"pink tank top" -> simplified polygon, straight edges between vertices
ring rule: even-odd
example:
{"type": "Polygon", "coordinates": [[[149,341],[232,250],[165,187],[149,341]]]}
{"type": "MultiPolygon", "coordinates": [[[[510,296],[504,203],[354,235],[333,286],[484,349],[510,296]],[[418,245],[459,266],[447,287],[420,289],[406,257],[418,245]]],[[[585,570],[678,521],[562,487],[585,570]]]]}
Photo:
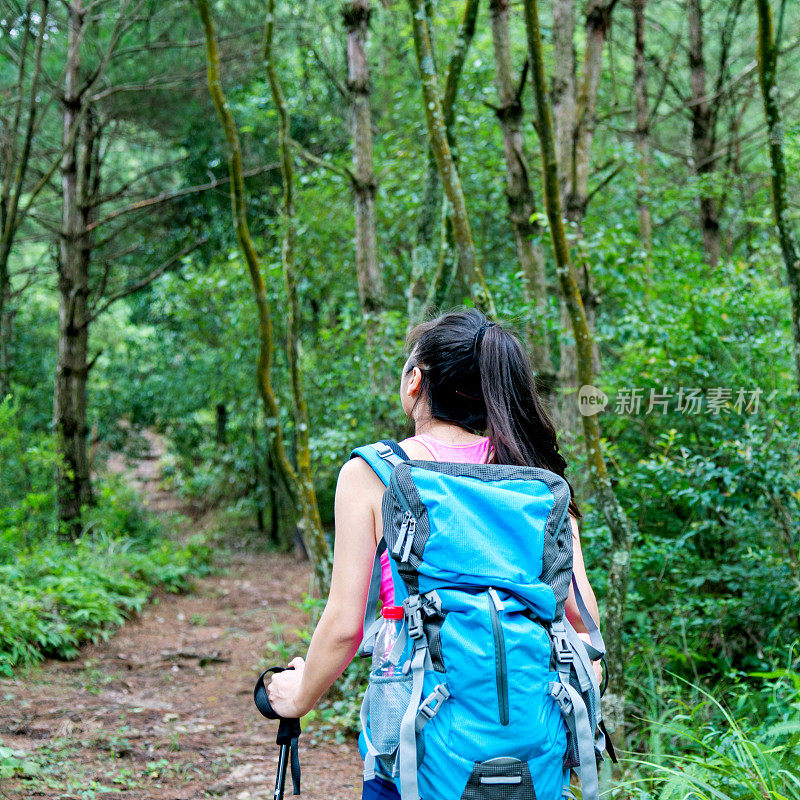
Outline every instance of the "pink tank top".
{"type": "MultiPolygon", "coordinates": [[[[474,463],[486,463],[491,450],[489,436],[468,443],[458,444],[452,444],[423,433],[412,437],[408,441],[415,441],[423,445],[431,455],[431,460],[439,462],[474,463]]],[[[382,573],[380,595],[381,602],[385,605],[393,603],[394,595],[389,553],[384,552],[381,557],[382,573]]]]}

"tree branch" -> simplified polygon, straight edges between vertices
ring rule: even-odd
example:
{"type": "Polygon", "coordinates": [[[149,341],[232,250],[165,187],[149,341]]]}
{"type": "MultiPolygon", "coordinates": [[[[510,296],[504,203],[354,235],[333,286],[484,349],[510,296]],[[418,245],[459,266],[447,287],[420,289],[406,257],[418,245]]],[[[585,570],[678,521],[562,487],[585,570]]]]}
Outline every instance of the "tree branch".
{"type": "MultiPolygon", "coordinates": [[[[226,184],[230,182],[230,175],[207,183],[169,192],[139,201],[112,212],[102,219],[93,222],[87,226],[87,233],[127,213],[162,204],[172,200],[210,190],[226,184]]],[[[243,177],[252,177],[279,168],[280,164],[272,164],[244,171],[243,177]]]]}
{"type": "Polygon", "coordinates": [[[207,234],[185,248],[160,265],[135,283],[113,294],[87,317],[84,324],[88,325],[96,319],[114,303],[121,299],[137,292],[148,286],[183,258],[209,241],[207,234]]]}

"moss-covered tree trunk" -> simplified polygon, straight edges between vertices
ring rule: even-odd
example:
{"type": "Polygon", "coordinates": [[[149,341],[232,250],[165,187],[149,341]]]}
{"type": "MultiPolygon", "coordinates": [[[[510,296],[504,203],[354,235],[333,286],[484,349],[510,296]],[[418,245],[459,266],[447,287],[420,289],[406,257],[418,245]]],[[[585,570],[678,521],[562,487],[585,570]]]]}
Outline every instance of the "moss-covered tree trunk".
{"type": "MultiPolygon", "coordinates": [[[[455,278],[458,260],[450,257],[454,239],[452,222],[449,206],[442,207],[441,187],[436,159],[432,147],[429,145],[426,184],[417,224],[414,248],[412,252],[408,309],[409,329],[433,311],[444,306],[455,278]],[[441,237],[437,255],[433,250],[437,234],[441,237]]],[[[442,112],[454,166],[458,168],[458,154],[455,127],[455,111],[459,85],[467,53],[474,37],[480,0],[466,0],[459,27],[446,70],[442,100],[442,112]]],[[[424,4],[429,36],[431,23],[429,3],[424,4]]]]}
{"type": "MultiPolygon", "coordinates": [[[[306,549],[310,556],[321,592],[327,592],[330,576],[330,551],[321,526],[313,485],[304,476],[310,474],[310,465],[302,464],[295,470],[286,451],[278,404],[271,381],[271,368],[274,346],[271,314],[259,258],[249,231],[240,144],[235,122],[222,89],[218,48],[208,0],[196,0],[205,35],[208,83],[213,103],[223,126],[228,152],[233,221],[239,246],[248,269],[258,314],[259,336],[259,352],[256,373],[257,387],[263,403],[271,438],[271,449],[275,464],[292,496],[296,515],[306,549]]],[[[288,117],[281,121],[279,132],[283,169],[288,159],[288,117]]],[[[293,218],[286,213],[287,194],[284,198],[284,214],[285,232],[293,226],[293,218]]],[[[307,435],[308,423],[296,418],[298,437],[307,435]]],[[[271,42],[272,10],[268,10],[266,41],[271,42]]],[[[299,372],[292,376],[293,394],[299,381],[299,372]]],[[[287,258],[287,241],[285,236],[283,252],[284,266],[287,258]]],[[[290,183],[288,197],[289,207],[294,209],[290,183]]],[[[290,236],[288,256],[292,256],[293,240],[290,236]]],[[[267,68],[271,69],[271,57],[267,57],[267,68]]],[[[287,191],[286,176],[283,190],[287,191]]]]}
{"type": "MultiPolygon", "coordinates": [[[[444,306],[453,283],[458,262],[451,257],[454,238],[452,217],[449,206],[442,209],[441,187],[436,159],[429,145],[426,184],[417,225],[414,248],[412,252],[412,264],[408,307],[410,328],[433,311],[444,306]],[[437,258],[433,245],[438,231],[441,239],[437,258]]],[[[454,166],[458,169],[458,153],[455,126],[455,113],[460,81],[466,57],[474,37],[480,0],[466,0],[456,37],[446,69],[442,102],[442,114],[454,166]]],[[[424,4],[429,36],[431,23],[429,3],[424,4]]]]}
{"type": "Polygon", "coordinates": [[[506,194],[510,219],[523,278],[524,294],[531,314],[526,324],[528,344],[536,372],[539,389],[550,407],[555,375],[546,324],[547,304],[547,289],[544,254],[541,245],[542,229],[537,216],[536,200],[530,178],[530,169],[524,141],[522,91],[524,87],[525,70],[518,84],[513,78],[509,29],[510,0],[491,0],[490,5],[492,35],[495,63],[495,79],[499,103],[495,111],[502,131],[506,176],[506,194]]]}
{"type": "MultiPolygon", "coordinates": [[[[610,677],[609,688],[604,699],[604,714],[611,730],[621,730],[624,714],[625,687],[623,638],[628,582],[632,532],[630,523],[614,493],[603,454],[599,422],[596,415],[581,417],[590,479],[595,501],[609,528],[612,537],[607,591],[605,601],[604,634],[608,650],[607,661],[610,677]]],[[[553,126],[546,84],[537,0],[525,0],[524,9],[534,92],[536,100],[536,116],[542,160],[544,198],[560,289],[567,309],[576,344],[578,381],[583,385],[591,385],[593,380],[593,341],[571,259],[562,212],[553,126]]]]}
{"type": "MultiPolygon", "coordinates": [[[[588,185],[591,168],[591,151],[596,121],[596,107],[602,69],[604,48],[616,0],[589,0],[584,9],[584,44],[580,66],[576,58],[574,37],[575,25],[573,0],[553,0],[554,47],[554,77],[553,82],[556,147],[562,208],[576,238],[582,237],[589,196],[588,185]]],[[[576,346],[563,339],[560,352],[558,382],[565,394],[557,413],[558,424],[572,435],[575,421],[573,393],[578,383],[576,346]]],[[[594,331],[596,310],[600,298],[596,293],[589,259],[580,253],[574,266],[590,330],[594,331]]],[[[570,326],[568,307],[562,302],[562,324],[566,329],[570,326]]],[[[599,369],[599,350],[593,345],[594,370],[599,369]]]]}
{"type": "Polygon", "coordinates": [[[415,49],[421,82],[426,123],[430,142],[445,195],[451,207],[454,238],[459,261],[459,268],[468,285],[471,296],[476,305],[491,316],[495,316],[495,307],[478,259],[472,235],[463,189],[448,141],[440,90],[430,42],[427,18],[421,0],[409,0],[415,49]]]}
{"type": "Polygon", "coordinates": [[[768,131],[768,140],[771,169],[771,188],[773,211],[788,281],[791,307],[791,320],[797,381],[800,389],[800,255],[791,222],[791,214],[787,198],[787,175],[783,148],[784,138],[784,129],[779,102],[779,92],[776,79],[778,47],[775,37],[769,0],[755,0],[758,19],[758,56],[760,85],[768,131]]]}
{"type": "Polygon", "coordinates": [[[370,74],[366,47],[371,13],[370,0],[351,0],[342,6],[342,16],[347,34],[348,88],[351,100],[351,130],[353,161],[353,192],[354,196],[356,269],[360,301],[365,315],[369,317],[382,309],[384,290],[382,277],[378,261],[376,237],[376,203],[377,185],[374,172],[370,90],[370,74]]]}

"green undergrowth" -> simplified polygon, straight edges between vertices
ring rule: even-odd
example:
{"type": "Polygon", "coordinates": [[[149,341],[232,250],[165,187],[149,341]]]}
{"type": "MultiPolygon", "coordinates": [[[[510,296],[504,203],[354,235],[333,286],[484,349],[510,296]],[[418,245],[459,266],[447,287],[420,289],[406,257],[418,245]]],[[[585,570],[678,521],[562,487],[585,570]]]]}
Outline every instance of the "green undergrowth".
{"type": "Polygon", "coordinates": [[[53,538],[39,542],[35,550],[17,552],[14,560],[0,566],[0,673],[9,673],[14,666],[32,664],[47,656],[69,659],[76,657],[82,644],[104,639],[144,606],[156,586],[176,593],[189,588],[192,577],[209,572],[210,550],[198,538],[181,545],[173,540],[132,539],[104,533],[86,535],[75,542],[62,542],[53,538]]]}
{"type": "Polygon", "coordinates": [[[75,658],[82,644],[106,639],[128,619],[140,611],[156,588],[172,592],[189,590],[192,579],[211,570],[211,549],[201,535],[183,541],[179,540],[180,520],[146,513],[133,491],[113,475],[96,481],[94,503],[85,509],[83,534],[75,541],[56,536],[54,472],[55,459],[51,437],[22,435],[10,404],[0,404],[0,457],[4,479],[0,488],[0,674],[10,674],[14,667],[31,665],[46,657],[75,658]]]}
{"type": "Polygon", "coordinates": [[[678,679],[671,687],[661,687],[672,696],[663,703],[658,718],[636,721],[644,738],[639,744],[642,750],[640,754],[628,753],[622,760],[625,778],[617,782],[611,797],[629,800],[800,800],[800,673],[789,668],[765,673],[753,673],[734,683],[723,683],[710,690],[678,679]]]}

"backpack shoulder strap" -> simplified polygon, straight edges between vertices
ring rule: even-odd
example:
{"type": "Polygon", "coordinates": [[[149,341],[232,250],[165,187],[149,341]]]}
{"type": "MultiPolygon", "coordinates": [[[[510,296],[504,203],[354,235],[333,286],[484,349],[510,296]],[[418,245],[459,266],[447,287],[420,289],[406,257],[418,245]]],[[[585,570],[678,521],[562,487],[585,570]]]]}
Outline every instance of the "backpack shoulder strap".
{"type": "MultiPolygon", "coordinates": [[[[375,551],[364,619],[362,642],[359,649],[359,655],[364,656],[371,654],[377,632],[382,620],[376,619],[382,575],[381,556],[386,549],[386,540],[381,538],[375,551]]],[[[408,456],[398,444],[392,440],[381,440],[373,444],[359,447],[352,451],[350,458],[359,457],[363,458],[378,476],[387,487],[394,467],[403,462],[409,460],[408,456]]]]}
{"type": "Polygon", "coordinates": [[[396,441],[385,439],[372,444],[355,448],[351,453],[350,458],[361,457],[366,461],[387,487],[394,467],[403,462],[409,460],[408,456],[396,441]]]}

